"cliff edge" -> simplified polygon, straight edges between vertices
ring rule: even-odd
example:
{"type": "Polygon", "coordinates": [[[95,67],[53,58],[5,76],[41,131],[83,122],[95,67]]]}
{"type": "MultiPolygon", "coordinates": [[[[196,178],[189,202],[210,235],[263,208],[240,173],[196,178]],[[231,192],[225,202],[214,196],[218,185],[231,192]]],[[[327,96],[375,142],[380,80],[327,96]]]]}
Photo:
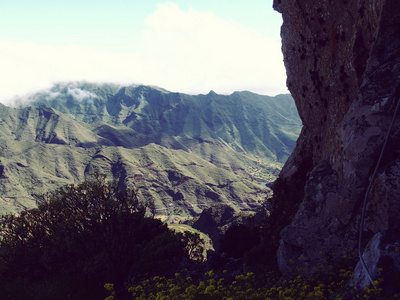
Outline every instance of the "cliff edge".
{"type": "Polygon", "coordinates": [[[278,261],[281,271],[285,273],[292,269],[292,261],[302,264],[309,273],[319,263],[334,253],[339,256],[351,249],[357,249],[359,241],[368,273],[358,265],[355,270],[355,283],[365,285],[369,283],[368,272],[373,280],[382,275],[388,288],[399,289],[400,283],[395,281],[400,273],[400,160],[400,115],[395,115],[397,104],[400,100],[400,8],[397,0],[323,0],[319,1],[303,0],[274,0],[274,9],[283,14],[283,24],[281,29],[282,47],[287,75],[287,85],[295,101],[304,126],[294,151],[282,170],[274,189],[275,201],[288,201],[295,209],[293,214],[286,212],[286,218],[278,251],[278,261]],[[372,177],[387,135],[387,142],[382,159],[377,168],[376,176],[372,177]],[[365,197],[367,201],[364,223],[361,218],[365,197]],[[367,198],[365,196],[371,178],[372,182],[367,198]],[[364,224],[360,241],[360,223],[364,224]],[[389,131],[393,119],[393,129],[389,131]]]}

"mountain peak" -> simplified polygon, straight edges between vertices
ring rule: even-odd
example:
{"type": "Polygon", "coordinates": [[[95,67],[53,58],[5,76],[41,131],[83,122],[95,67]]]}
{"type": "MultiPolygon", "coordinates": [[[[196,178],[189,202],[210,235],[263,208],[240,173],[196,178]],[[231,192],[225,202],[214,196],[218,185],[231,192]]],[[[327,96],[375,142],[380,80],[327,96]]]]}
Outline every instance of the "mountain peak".
{"type": "MultiPolygon", "coordinates": [[[[63,184],[81,181],[92,172],[100,172],[138,187],[144,199],[155,198],[160,212],[184,218],[200,213],[203,209],[216,202],[226,203],[237,208],[251,209],[257,206],[260,195],[265,189],[254,178],[264,182],[274,181],[278,169],[294,147],[301,125],[299,117],[289,113],[288,106],[295,110],[293,99],[288,95],[278,101],[271,97],[255,95],[237,96],[219,95],[212,91],[207,95],[192,95],[168,92],[162,89],[141,85],[120,86],[111,84],[93,84],[86,82],[59,84],[51,89],[32,95],[30,105],[18,109],[0,108],[1,121],[0,126],[0,158],[2,162],[2,172],[0,184],[0,193],[14,198],[6,198],[6,203],[16,203],[17,208],[34,206],[34,195],[63,184]]],[[[10,212],[10,207],[3,205],[0,198],[0,209],[10,212]]]]}

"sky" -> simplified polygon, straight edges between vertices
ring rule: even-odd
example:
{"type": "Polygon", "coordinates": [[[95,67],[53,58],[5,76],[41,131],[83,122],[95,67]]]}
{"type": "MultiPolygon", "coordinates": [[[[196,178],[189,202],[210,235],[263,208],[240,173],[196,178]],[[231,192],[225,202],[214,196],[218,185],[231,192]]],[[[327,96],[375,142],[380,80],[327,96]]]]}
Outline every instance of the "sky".
{"type": "Polygon", "coordinates": [[[246,90],[270,96],[288,92],[286,88],[286,77],[281,50],[280,37],[281,15],[272,9],[272,0],[173,0],[169,1],[145,0],[0,0],[0,102],[10,104],[15,96],[49,88],[54,82],[73,81],[108,82],[123,84],[138,84],[155,85],[171,91],[192,94],[206,94],[211,90],[223,94],[246,90]]]}

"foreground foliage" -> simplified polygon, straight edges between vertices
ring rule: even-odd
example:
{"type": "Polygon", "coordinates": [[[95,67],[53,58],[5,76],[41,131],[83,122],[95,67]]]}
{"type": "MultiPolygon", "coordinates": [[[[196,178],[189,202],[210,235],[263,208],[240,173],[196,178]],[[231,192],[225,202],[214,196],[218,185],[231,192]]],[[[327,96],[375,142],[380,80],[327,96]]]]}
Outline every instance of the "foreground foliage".
{"type": "Polygon", "coordinates": [[[147,206],[139,201],[134,190],[122,188],[118,182],[106,182],[104,176],[96,175],[93,179],[77,185],[68,185],[42,196],[38,203],[38,208],[24,211],[19,215],[6,215],[0,219],[0,293],[4,299],[77,299],[86,298],[95,299],[104,297],[103,285],[107,282],[114,282],[117,290],[123,290],[123,285],[127,278],[139,274],[162,274],[175,269],[184,258],[196,256],[196,245],[186,243],[194,241],[189,234],[178,234],[171,231],[159,220],[145,216],[147,206]]]}
{"type": "MultiPolygon", "coordinates": [[[[382,299],[380,287],[370,288],[371,287],[361,288],[358,287],[352,288],[347,284],[351,281],[351,268],[336,270],[329,269],[310,277],[303,275],[298,275],[290,279],[282,280],[277,282],[277,278],[270,274],[266,274],[260,276],[250,272],[232,277],[226,270],[220,274],[216,274],[212,271],[208,271],[201,280],[193,280],[192,277],[177,273],[171,278],[157,276],[134,283],[128,286],[128,290],[130,294],[130,299],[163,299],[165,300],[180,299],[280,299],[290,300],[291,299],[354,299],[359,298],[382,299]]],[[[106,300],[113,300],[118,299],[114,290],[114,285],[109,283],[103,287],[110,293],[106,300]]],[[[374,285],[378,286],[380,282],[376,281],[374,285]]]]}
{"type": "MultiPolygon", "coordinates": [[[[171,231],[159,220],[146,216],[146,209],[152,206],[139,201],[134,190],[124,188],[117,182],[106,182],[104,176],[96,175],[93,179],[77,185],[68,185],[42,196],[38,203],[38,208],[25,211],[19,215],[7,215],[0,219],[0,294],[2,299],[210,299],[351,299],[361,297],[381,297],[379,288],[349,288],[356,253],[350,252],[348,256],[326,261],[316,269],[312,277],[306,276],[298,269],[294,270],[293,276],[287,273],[285,278],[278,278],[275,265],[276,258],[274,253],[276,246],[275,231],[271,223],[265,222],[260,225],[238,225],[229,230],[222,242],[222,251],[228,260],[226,266],[233,261],[242,261],[242,274],[236,269],[205,272],[207,264],[193,266],[189,261],[203,262],[204,242],[197,233],[183,233],[171,231]],[[179,271],[186,265],[190,270],[179,271]]],[[[301,265],[293,262],[294,267],[301,265]]]]}

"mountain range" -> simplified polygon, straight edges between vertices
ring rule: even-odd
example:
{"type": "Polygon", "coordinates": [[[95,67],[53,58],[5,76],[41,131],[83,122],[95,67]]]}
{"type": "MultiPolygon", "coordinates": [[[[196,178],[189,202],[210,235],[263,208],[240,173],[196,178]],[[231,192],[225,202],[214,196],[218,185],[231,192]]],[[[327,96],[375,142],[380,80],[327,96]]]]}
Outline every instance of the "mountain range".
{"type": "Polygon", "coordinates": [[[281,95],[270,97],[247,92],[236,92],[230,95],[218,95],[212,91],[206,95],[192,95],[170,92],[157,87],[139,85],[121,86],[113,84],[98,84],[83,82],[57,83],[50,89],[21,98],[17,107],[0,106],[0,213],[16,212],[35,206],[35,198],[40,194],[65,184],[80,182],[95,172],[104,173],[110,178],[120,179],[126,186],[135,185],[141,198],[155,200],[157,215],[174,222],[196,215],[213,203],[227,203],[238,210],[247,210],[256,207],[267,191],[259,182],[272,182],[295,146],[302,125],[291,95],[281,95]]]}

